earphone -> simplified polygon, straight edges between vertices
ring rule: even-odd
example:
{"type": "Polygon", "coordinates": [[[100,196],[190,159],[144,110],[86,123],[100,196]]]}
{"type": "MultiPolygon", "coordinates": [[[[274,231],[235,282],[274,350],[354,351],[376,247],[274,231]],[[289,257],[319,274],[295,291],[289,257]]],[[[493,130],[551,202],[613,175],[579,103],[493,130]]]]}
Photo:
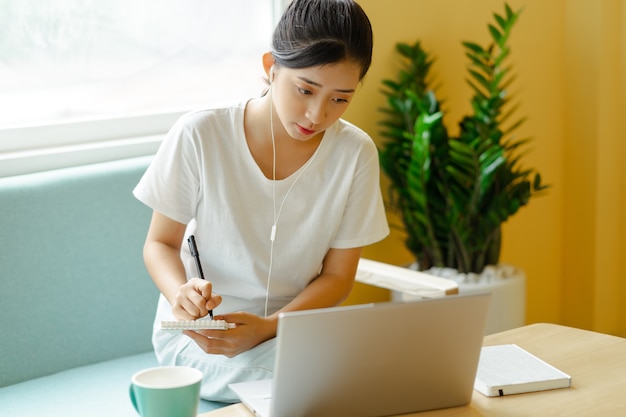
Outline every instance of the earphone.
{"type": "MultiPolygon", "coordinates": [[[[313,154],[302,168],[293,182],[287,191],[277,211],[276,206],[276,147],[273,122],[273,92],[271,87],[269,93],[270,101],[269,105],[270,125],[270,133],[272,142],[273,162],[272,160],[273,210],[273,220],[270,235],[270,256],[267,280],[264,314],[267,318],[270,285],[271,279],[273,262],[274,244],[276,237],[277,227],[283,207],[290,193],[302,175],[313,161],[317,155],[317,151],[313,154]]],[[[270,71],[270,84],[273,79],[273,65],[270,71]]]]}

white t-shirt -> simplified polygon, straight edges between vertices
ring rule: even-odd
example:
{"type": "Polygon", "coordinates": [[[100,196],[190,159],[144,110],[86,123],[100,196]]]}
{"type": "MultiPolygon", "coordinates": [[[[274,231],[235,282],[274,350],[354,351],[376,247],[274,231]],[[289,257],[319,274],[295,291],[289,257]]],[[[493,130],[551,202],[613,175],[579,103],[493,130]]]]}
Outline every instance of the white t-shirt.
{"type": "MultiPolygon", "coordinates": [[[[134,190],[134,195],[146,205],[180,223],[188,224],[187,233],[195,235],[205,278],[212,282],[214,291],[223,297],[223,303],[215,310],[216,315],[239,310],[262,315],[264,311],[271,247],[270,235],[274,219],[273,181],[265,177],[253,158],[246,141],[244,131],[244,103],[230,107],[192,112],[182,116],[171,129],[148,169],[134,190]]],[[[329,249],[360,247],[383,239],[389,232],[380,191],[378,153],[373,141],[366,133],[345,121],[340,120],[327,129],[312,160],[286,179],[276,181],[276,211],[280,211],[275,234],[269,290],[268,315],[287,304],[319,273],[324,257],[329,249]]],[[[185,240],[181,254],[188,278],[198,275],[185,240]]],[[[162,296],[156,320],[172,320],[171,309],[162,296]]]]}

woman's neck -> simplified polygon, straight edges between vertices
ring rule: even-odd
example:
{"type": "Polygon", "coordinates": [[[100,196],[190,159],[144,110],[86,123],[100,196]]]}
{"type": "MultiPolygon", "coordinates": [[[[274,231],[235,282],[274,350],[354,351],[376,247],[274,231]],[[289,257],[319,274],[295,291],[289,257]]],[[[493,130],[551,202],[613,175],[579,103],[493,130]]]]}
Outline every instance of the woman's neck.
{"type": "Polygon", "coordinates": [[[300,141],[292,138],[287,134],[275,108],[270,112],[271,100],[268,94],[260,98],[249,101],[246,107],[244,119],[244,127],[247,143],[251,153],[257,164],[265,176],[269,179],[273,179],[274,153],[274,145],[276,154],[276,172],[275,179],[280,180],[288,177],[302,167],[313,155],[321,142],[323,132],[316,137],[306,141],[300,141]],[[273,118],[270,124],[270,113],[273,118]]]}

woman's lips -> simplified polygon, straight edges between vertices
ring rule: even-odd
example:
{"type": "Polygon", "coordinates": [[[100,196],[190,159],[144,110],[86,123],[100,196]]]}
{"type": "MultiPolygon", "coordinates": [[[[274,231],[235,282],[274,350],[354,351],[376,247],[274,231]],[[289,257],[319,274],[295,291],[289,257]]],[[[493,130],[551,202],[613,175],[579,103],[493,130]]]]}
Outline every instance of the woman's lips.
{"type": "Polygon", "coordinates": [[[298,131],[304,135],[308,135],[307,136],[314,134],[315,132],[316,131],[305,128],[298,124],[296,124],[298,131]]]}

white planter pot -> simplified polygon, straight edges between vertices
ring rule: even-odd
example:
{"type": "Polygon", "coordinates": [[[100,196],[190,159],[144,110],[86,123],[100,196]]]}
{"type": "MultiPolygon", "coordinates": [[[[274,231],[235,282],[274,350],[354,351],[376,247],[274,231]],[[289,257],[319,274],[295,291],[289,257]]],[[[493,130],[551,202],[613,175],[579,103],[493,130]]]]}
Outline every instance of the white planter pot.
{"type": "MultiPolygon", "coordinates": [[[[526,281],[524,270],[507,265],[500,265],[496,267],[487,267],[483,274],[458,274],[456,270],[436,268],[424,272],[450,279],[457,281],[460,294],[469,294],[481,292],[491,292],[492,295],[485,328],[486,335],[522,326],[525,324],[526,281]]],[[[404,293],[392,291],[392,299],[406,301],[414,300],[419,297],[404,293]]]]}

